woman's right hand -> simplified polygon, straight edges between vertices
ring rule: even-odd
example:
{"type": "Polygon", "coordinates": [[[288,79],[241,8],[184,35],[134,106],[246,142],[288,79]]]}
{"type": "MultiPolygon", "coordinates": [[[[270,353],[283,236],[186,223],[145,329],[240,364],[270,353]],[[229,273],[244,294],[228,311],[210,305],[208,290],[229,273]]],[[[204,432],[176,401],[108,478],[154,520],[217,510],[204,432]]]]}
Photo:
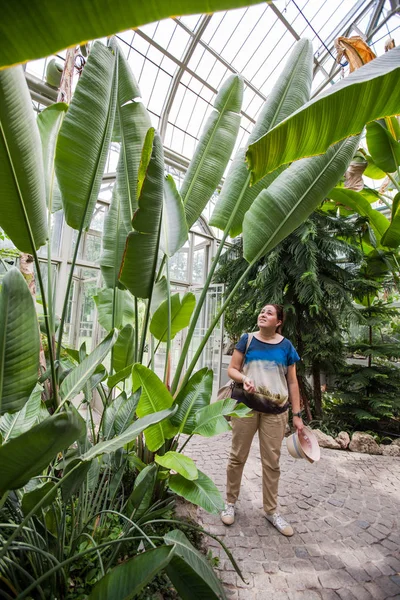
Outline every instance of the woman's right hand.
{"type": "Polygon", "coordinates": [[[247,378],[246,378],[243,383],[243,387],[246,392],[251,393],[255,393],[256,389],[254,383],[251,379],[247,378]]]}

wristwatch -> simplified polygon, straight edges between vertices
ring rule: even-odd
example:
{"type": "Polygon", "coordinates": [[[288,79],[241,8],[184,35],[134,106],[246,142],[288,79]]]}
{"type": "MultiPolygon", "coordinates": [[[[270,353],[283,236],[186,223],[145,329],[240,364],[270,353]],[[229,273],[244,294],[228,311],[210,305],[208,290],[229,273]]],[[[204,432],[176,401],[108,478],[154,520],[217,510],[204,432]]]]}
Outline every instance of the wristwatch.
{"type": "Polygon", "coordinates": [[[300,417],[302,417],[302,413],[301,411],[294,413],[293,414],[293,418],[294,416],[302,418],[300,417]]]}

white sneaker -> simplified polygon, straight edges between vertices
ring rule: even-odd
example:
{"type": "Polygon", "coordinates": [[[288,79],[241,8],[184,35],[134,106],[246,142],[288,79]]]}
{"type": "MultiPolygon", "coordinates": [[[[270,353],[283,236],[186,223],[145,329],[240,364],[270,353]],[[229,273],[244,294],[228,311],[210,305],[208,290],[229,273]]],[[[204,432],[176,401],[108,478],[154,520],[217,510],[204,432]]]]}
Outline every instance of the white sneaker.
{"type": "Polygon", "coordinates": [[[235,515],[235,505],[232,503],[227,503],[225,504],[225,508],[221,513],[221,518],[222,522],[226,525],[231,525],[234,523],[235,515]]]}
{"type": "Polygon", "coordinates": [[[266,519],[276,528],[279,532],[288,537],[292,536],[294,533],[293,529],[287,521],[278,513],[274,513],[272,514],[265,514],[266,519]]]}

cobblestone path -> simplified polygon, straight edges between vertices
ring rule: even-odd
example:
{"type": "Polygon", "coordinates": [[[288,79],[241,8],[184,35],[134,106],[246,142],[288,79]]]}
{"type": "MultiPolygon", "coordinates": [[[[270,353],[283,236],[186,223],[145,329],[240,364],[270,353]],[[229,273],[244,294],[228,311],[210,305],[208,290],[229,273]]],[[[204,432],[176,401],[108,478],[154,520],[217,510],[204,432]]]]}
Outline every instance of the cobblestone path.
{"type": "MultiPolygon", "coordinates": [[[[213,554],[220,557],[218,569],[229,598],[233,600],[382,600],[400,597],[400,459],[323,449],[320,463],[310,464],[303,460],[295,460],[287,452],[285,442],[282,448],[280,489],[279,494],[280,511],[295,528],[294,537],[286,538],[277,532],[263,517],[261,489],[261,468],[257,437],[255,437],[243,477],[235,524],[230,527],[223,526],[217,515],[210,515],[201,509],[199,518],[206,530],[219,536],[233,552],[248,584],[244,583],[237,575],[221,547],[210,538],[213,554]]],[[[211,477],[224,495],[225,491],[225,472],[230,446],[230,432],[212,439],[191,439],[186,452],[195,459],[199,469],[211,477]]]]}

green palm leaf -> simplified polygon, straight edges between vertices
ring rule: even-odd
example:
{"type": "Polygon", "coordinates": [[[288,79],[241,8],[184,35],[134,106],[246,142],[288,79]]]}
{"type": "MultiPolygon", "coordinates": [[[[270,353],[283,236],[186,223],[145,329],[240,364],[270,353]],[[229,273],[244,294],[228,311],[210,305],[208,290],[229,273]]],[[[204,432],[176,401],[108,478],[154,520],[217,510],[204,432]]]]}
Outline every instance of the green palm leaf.
{"type": "Polygon", "coordinates": [[[155,412],[137,420],[119,435],[110,439],[97,444],[85,453],[79,457],[81,461],[90,461],[94,458],[103,454],[114,452],[137,438],[139,434],[157,424],[170,417],[175,411],[174,407],[156,412],[155,412]]]}
{"type": "Polygon", "coordinates": [[[243,96],[243,79],[236,74],[230,76],[224,83],[217,95],[214,104],[214,109],[209,116],[182,184],[180,191],[184,204],[187,223],[190,228],[198,218],[218,185],[225,170],[234,147],[240,124],[240,113],[243,96]]]}
{"type": "Polygon", "coordinates": [[[203,368],[195,373],[189,380],[185,387],[181,390],[176,398],[176,402],[178,406],[178,411],[171,419],[171,423],[175,426],[179,427],[179,433],[192,434],[195,424],[195,418],[197,411],[209,404],[211,399],[213,379],[213,371],[207,368],[203,368]]]}
{"type": "MultiPolygon", "coordinates": [[[[122,202],[121,198],[117,190],[117,184],[115,184],[113,190],[110,207],[104,221],[104,228],[102,238],[102,253],[99,261],[101,272],[107,288],[113,288],[119,285],[118,276],[125,248],[126,239],[128,234],[132,227],[124,221],[122,202]]],[[[118,160],[122,161],[122,154],[118,160]]]]}
{"type": "Polygon", "coordinates": [[[55,159],[56,145],[59,131],[68,107],[66,103],[57,103],[46,108],[38,115],[37,122],[42,143],[43,156],[47,206],[50,212],[56,212],[62,208],[62,200],[55,172],[55,159]]]}
{"type": "Polygon", "coordinates": [[[327,197],[345,206],[351,208],[359,214],[368,218],[372,227],[374,230],[378,241],[380,241],[385,232],[389,226],[389,220],[380,212],[372,208],[370,203],[363,193],[340,187],[334,187],[327,195],[327,197]]]}
{"type": "Polygon", "coordinates": [[[0,415],[7,412],[14,413],[21,410],[30,396],[35,386],[38,377],[40,344],[38,323],[34,303],[30,292],[22,275],[16,268],[12,268],[4,276],[0,293],[0,415]]]}
{"type": "MultiPolygon", "coordinates": [[[[312,45],[309,40],[304,39],[299,41],[292,52],[278,81],[273,88],[260,113],[249,139],[249,144],[253,143],[277,124],[286,118],[309,100],[312,80],[312,64],[313,54],[312,45]]],[[[260,192],[268,187],[282,170],[273,173],[254,186],[249,188],[250,175],[245,163],[245,149],[240,149],[237,154],[230,168],[211,219],[210,224],[224,230],[233,212],[237,211],[231,224],[230,235],[234,237],[241,233],[244,215],[260,192]]]]}
{"type": "Polygon", "coordinates": [[[96,39],[145,24],[161,20],[171,16],[219,11],[237,7],[243,7],[259,3],[255,0],[193,0],[187,1],[173,0],[167,4],[162,0],[150,3],[138,3],[132,4],[119,0],[111,5],[108,0],[70,0],[66,6],[62,7],[50,0],[38,1],[20,0],[14,4],[10,2],[5,5],[0,23],[0,37],[2,41],[0,55],[0,67],[7,66],[51,55],[69,46],[74,46],[87,40],[96,39]]]}
{"type": "MultiPolygon", "coordinates": [[[[166,387],[154,372],[140,364],[135,364],[133,370],[134,389],[140,386],[142,391],[137,410],[137,416],[143,417],[171,407],[173,403],[173,398],[166,387]]],[[[145,433],[146,444],[150,451],[155,452],[164,444],[165,440],[173,437],[175,430],[168,420],[148,428],[145,433]]]]}
{"type": "Polygon", "coordinates": [[[132,297],[126,290],[106,288],[99,291],[97,295],[93,297],[96,304],[98,320],[102,327],[108,331],[112,329],[113,325],[112,318],[114,308],[114,327],[120,329],[134,320],[135,315],[134,302],[132,297]]]}
{"type": "Polygon", "coordinates": [[[167,469],[173,470],[180,474],[187,479],[192,480],[197,479],[198,475],[198,471],[194,461],[190,458],[178,452],[168,451],[163,456],[155,455],[155,462],[159,464],[167,469]]]}
{"type": "Polygon", "coordinates": [[[205,509],[208,513],[217,514],[224,508],[224,502],[219,491],[211,479],[206,475],[198,470],[198,478],[191,481],[179,474],[171,476],[169,480],[169,487],[177,494],[183,497],[190,502],[205,509]]]}
{"type": "Polygon", "coordinates": [[[165,571],[177,590],[182,600],[206,599],[212,600],[227,599],[221,583],[214,572],[206,558],[191,544],[183,532],[179,530],[173,530],[164,536],[165,544],[175,546],[175,554],[165,571]]]}
{"type": "Polygon", "coordinates": [[[139,182],[138,187],[139,192],[138,209],[135,213],[132,223],[135,231],[129,233],[127,240],[120,273],[120,280],[128,289],[134,295],[141,298],[150,298],[152,290],[158,254],[163,200],[164,170],[163,147],[159,136],[152,127],[146,135],[142,155],[142,159],[138,175],[139,182]]]}
{"type": "Polygon", "coordinates": [[[60,395],[64,402],[72,400],[84,387],[87,382],[104,359],[109,353],[117,338],[117,331],[113,329],[107,336],[80,364],[71,371],[63,381],[60,387],[60,395]]]}
{"type": "Polygon", "coordinates": [[[0,172],[2,203],[0,214],[0,225],[20,251],[33,253],[33,248],[38,248],[46,242],[47,236],[46,206],[45,201],[46,195],[40,137],[32,108],[31,99],[22,68],[16,67],[0,72],[0,172]]]}
{"type": "Polygon", "coordinates": [[[134,360],[134,348],[133,344],[134,336],[134,330],[131,324],[126,324],[119,334],[113,349],[113,369],[117,373],[128,366],[133,364],[134,360]]]}
{"type": "Polygon", "coordinates": [[[130,225],[134,214],[138,206],[137,195],[138,173],[144,141],[147,133],[151,126],[151,121],[148,112],[143,104],[139,99],[141,95],[138,85],[127,61],[119,49],[118,54],[118,82],[117,115],[119,127],[120,157],[118,164],[116,186],[121,200],[123,221],[126,226],[130,225]]]}
{"type": "Polygon", "coordinates": [[[37,386],[22,409],[19,412],[12,414],[7,413],[0,417],[0,432],[3,438],[3,443],[20,435],[31,428],[39,421],[41,412],[41,397],[42,389],[38,386],[37,386]]]}
{"type": "Polygon", "coordinates": [[[381,244],[390,248],[397,248],[400,244],[400,192],[396,194],[393,200],[392,207],[392,215],[390,225],[384,234],[381,240],[381,244]]]}
{"type": "Polygon", "coordinates": [[[400,48],[395,48],[363,66],[332,86],[325,92],[308,103],[260,139],[249,146],[247,158],[252,174],[252,183],[257,181],[280,166],[301,158],[322,154],[333,144],[347,137],[359,134],[367,123],[383,117],[400,114],[400,97],[397,91],[400,83],[400,48]]]}
{"type": "Polygon", "coordinates": [[[393,136],[387,127],[385,121],[381,120],[382,121],[376,121],[368,124],[366,130],[366,138],[369,152],[376,166],[383,171],[389,173],[395,172],[400,164],[400,143],[393,136]]]}
{"type": "Polygon", "coordinates": [[[116,59],[113,51],[99,42],[95,42],[76,88],[67,113],[64,119],[58,136],[55,165],[57,177],[62,196],[66,221],[73,229],[88,228],[99,192],[110,143],[115,114],[116,96],[116,59]]]}
{"type": "Polygon", "coordinates": [[[135,393],[131,395],[123,401],[117,409],[114,420],[114,427],[116,435],[122,434],[131,424],[133,422],[136,410],[140,397],[140,390],[135,393]]]}
{"type": "Polygon", "coordinates": [[[359,138],[355,137],[341,142],[328,150],[324,155],[302,160],[293,164],[279,176],[267,190],[262,191],[245,216],[243,228],[243,238],[244,256],[248,262],[253,262],[259,259],[274,247],[302,223],[324,199],[346,170],[355,152],[359,138]]]}
{"type": "Polygon", "coordinates": [[[186,221],[185,212],[181,197],[176,187],[175,182],[171,175],[167,175],[164,181],[164,199],[160,247],[163,252],[170,258],[184,245],[188,238],[188,227],[186,221]]]}
{"type": "MultiPolygon", "coordinates": [[[[195,295],[190,292],[186,292],[181,300],[179,293],[171,295],[171,340],[182,330],[189,325],[192,314],[195,307],[196,301],[195,295]]],[[[151,320],[150,327],[150,331],[155,338],[163,342],[167,341],[168,335],[168,302],[166,299],[155,312],[151,320]]]]}
{"type": "Polygon", "coordinates": [[[239,410],[236,400],[230,399],[226,399],[215,402],[203,408],[196,413],[195,420],[195,426],[192,433],[204,436],[205,437],[211,437],[230,430],[231,428],[224,416],[232,415],[239,416],[244,416],[252,410],[243,405],[239,405],[239,410]]]}
{"type": "Polygon", "coordinates": [[[174,553],[174,547],[161,546],[136,555],[132,558],[120,564],[108,573],[96,584],[89,597],[89,600],[129,600],[135,598],[139,593],[155,576],[155,575],[166,567],[170,561],[174,553]]]}
{"type": "Polygon", "coordinates": [[[49,464],[54,457],[61,451],[66,449],[76,440],[86,433],[85,423],[76,410],[68,410],[68,411],[51,416],[19,436],[0,446],[0,494],[11,489],[17,489],[23,486],[33,477],[40,474],[49,464]]]}

